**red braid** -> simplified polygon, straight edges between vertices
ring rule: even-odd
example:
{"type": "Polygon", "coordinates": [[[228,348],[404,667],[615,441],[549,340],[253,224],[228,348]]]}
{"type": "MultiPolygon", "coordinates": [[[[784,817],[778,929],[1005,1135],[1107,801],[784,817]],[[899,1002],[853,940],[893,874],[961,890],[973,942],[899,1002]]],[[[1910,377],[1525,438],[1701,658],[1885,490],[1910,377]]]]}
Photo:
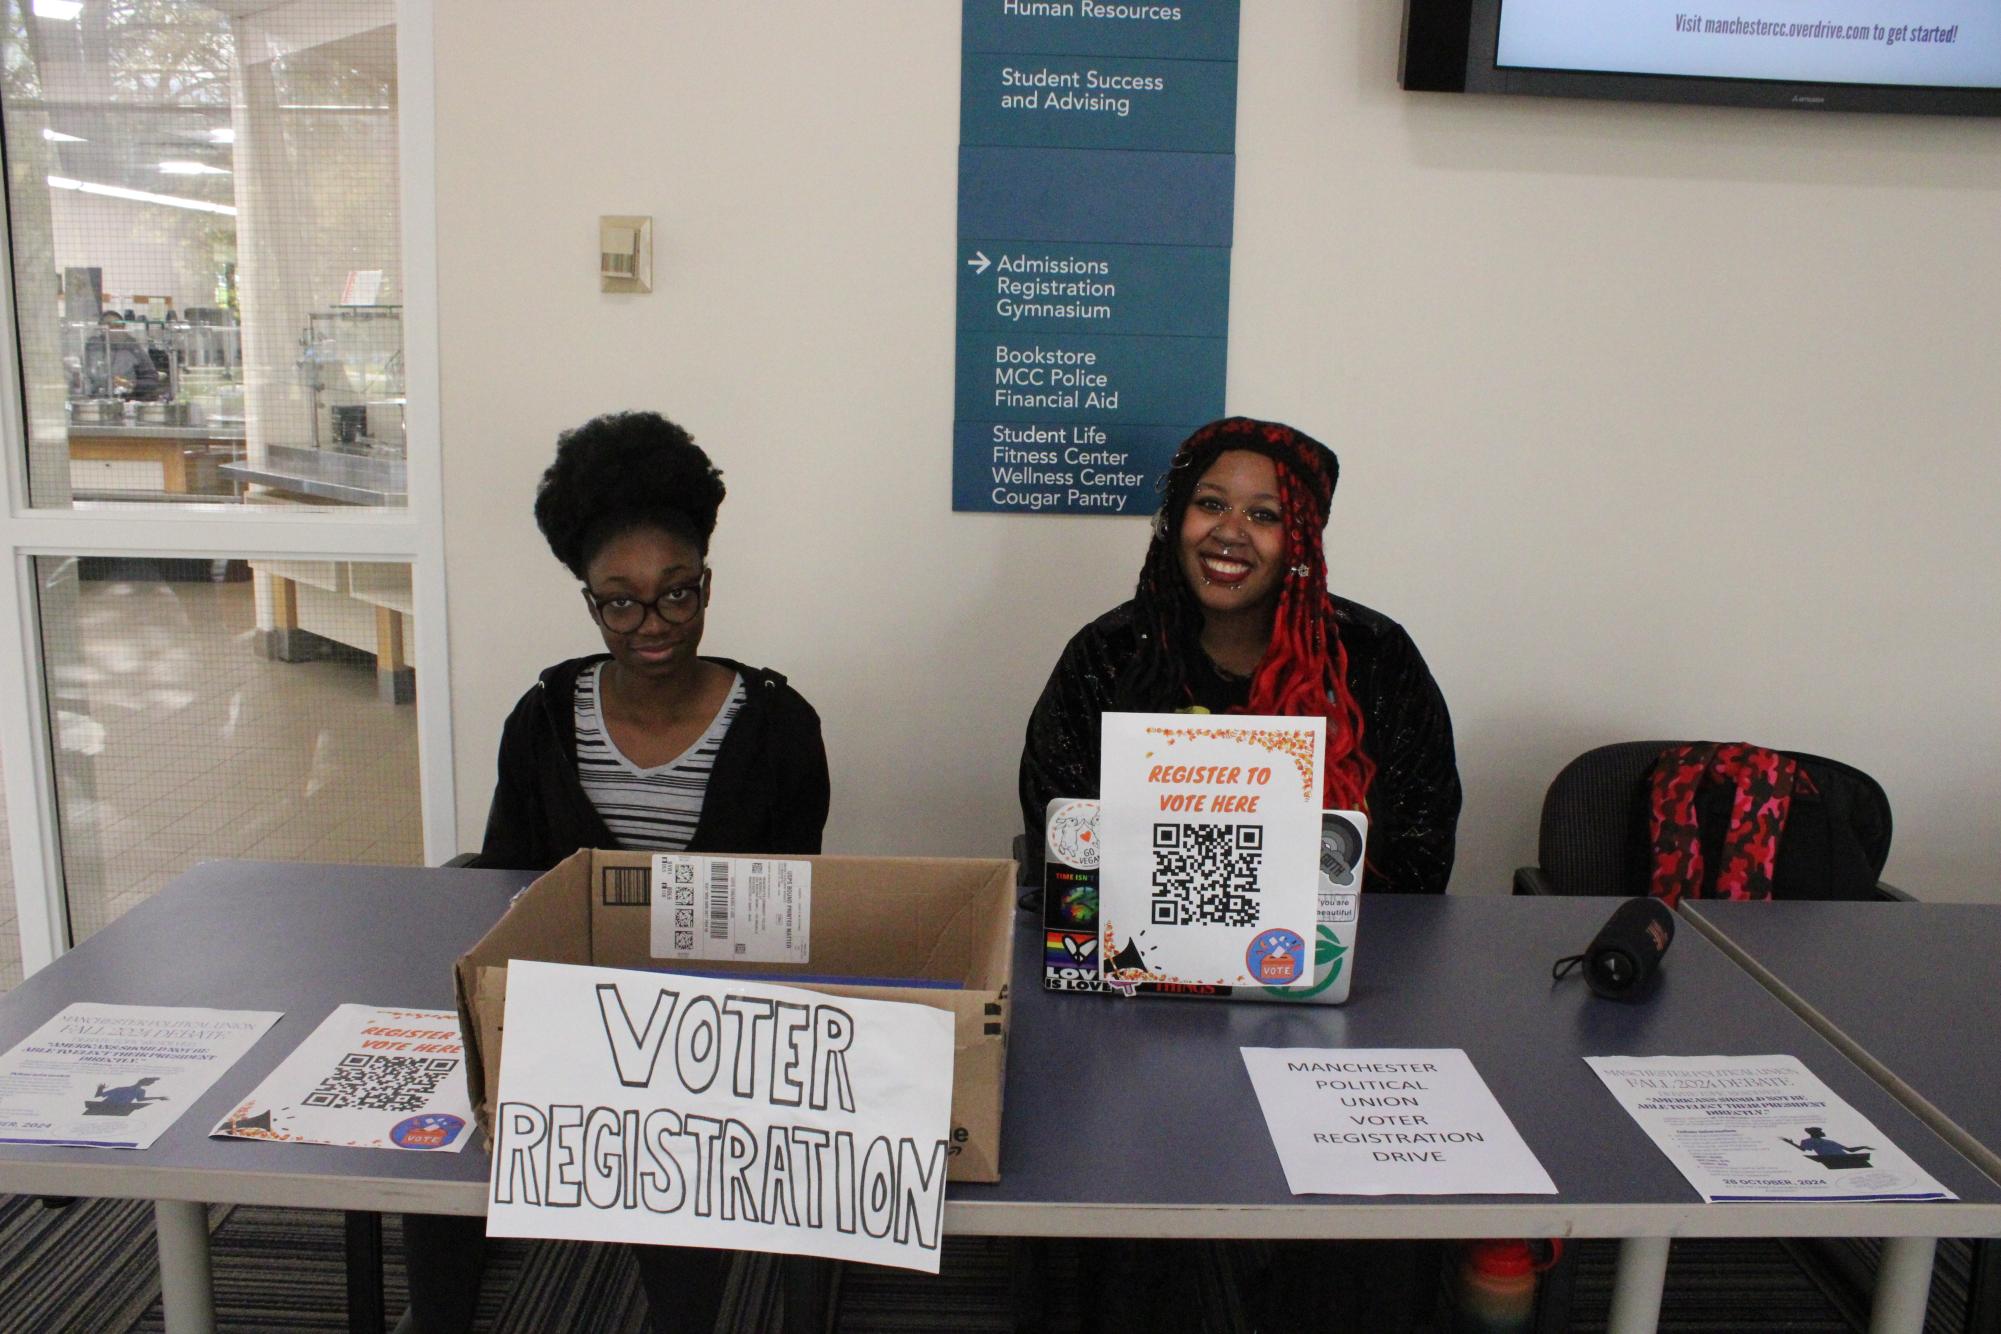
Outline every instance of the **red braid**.
{"type": "Polygon", "coordinates": [[[1310,489],[1299,482],[1290,466],[1278,467],[1280,502],[1287,536],[1284,556],[1286,567],[1268,649],[1252,680],[1246,708],[1248,713],[1279,716],[1324,716],[1327,722],[1324,768],[1325,808],[1362,810],[1377,767],[1363,749],[1364,717],[1347,684],[1347,653],[1330,621],[1325,558],[1318,532],[1323,521],[1310,489]]]}

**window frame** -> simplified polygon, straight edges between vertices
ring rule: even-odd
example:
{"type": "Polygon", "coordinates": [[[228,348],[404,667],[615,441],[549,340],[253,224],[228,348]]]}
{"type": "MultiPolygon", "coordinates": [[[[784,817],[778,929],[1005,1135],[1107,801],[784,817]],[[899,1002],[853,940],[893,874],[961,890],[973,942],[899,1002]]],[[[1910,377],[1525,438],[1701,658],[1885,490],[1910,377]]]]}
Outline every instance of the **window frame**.
{"type": "Polygon", "coordinates": [[[0,207],[0,434],[0,728],[0,781],[4,782],[24,977],[32,974],[69,948],[68,923],[34,562],[37,557],[100,555],[250,559],[316,559],[407,564],[411,568],[421,815],[425,859],[437,865],[457,854],[440,435],[435,131],[435,20],[433,0],[396,0],[399,178],[403,272],[408,495],[404,507],[249,507],[219,504],[74,503],[65,509],[29,506],[27,428],[13,272],[10,211],[0,207]]]}

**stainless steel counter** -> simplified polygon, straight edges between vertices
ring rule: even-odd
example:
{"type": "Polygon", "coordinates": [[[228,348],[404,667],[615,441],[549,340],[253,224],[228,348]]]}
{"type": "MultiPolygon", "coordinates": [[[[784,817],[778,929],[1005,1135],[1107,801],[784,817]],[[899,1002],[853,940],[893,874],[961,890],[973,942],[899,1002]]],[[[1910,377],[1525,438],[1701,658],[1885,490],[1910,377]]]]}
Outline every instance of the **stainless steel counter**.
{"type": "Polygon", "coordinates": [[[72,438],[132,439],[186,441],[192,443],[241,443],[245,438],[242,424],[207,426],[173,426],[134,424],[101,425],[84,422],[71,422],[67,430],[72,438]]]}
{"type": "Polygon", "coordinates": [[[224,477],[235,482],[259,484],[316,499],[359,505],[402,505],[407,501],[407,466],[404,460],[283,446],[268,447],[261,463],[237,462],[222,465],[218,471],[224,477]]]}

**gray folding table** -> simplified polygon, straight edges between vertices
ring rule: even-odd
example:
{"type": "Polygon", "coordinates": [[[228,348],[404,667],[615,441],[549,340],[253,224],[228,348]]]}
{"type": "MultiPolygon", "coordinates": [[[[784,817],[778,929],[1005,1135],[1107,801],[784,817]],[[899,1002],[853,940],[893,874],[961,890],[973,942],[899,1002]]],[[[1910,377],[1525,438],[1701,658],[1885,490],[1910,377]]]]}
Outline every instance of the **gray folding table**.
{"type": "MultiPolygon", "coordinates": [[[[1018,936],[1000,1184],[952,1188],[945,1226],[967,1234],[1270,1237],[1600,1236],[1624,1238],[1612,1328],[1652,1329],[1671,1236],[1870,1235],[1892,1237],[1877,1306],[1877,1329],[1918,1330],[1934,1236],[2001,1234],[2001,1190],[1693,931],[1674,947],[1660,992],[1640,1007],[1590,1000],[1579,982],[1550,983],[1549,959],[1582,947],[1606,911],[1598,900],[1365,899],[1354,998],[1342,1008],[1051,995],[1038,986],[1039,932],[1025,925],[1018,936]],[[1237,1049],[1242,1045],[1464,1047],[1560,1188],[1549,1197],[1298,1197],[1288,1193],[1237,1049]],[[1596,1081],[1582,1054],[1795,1053],[1963,1200],[1960,1204],[1706,1206],[1596,1081]]],[[[212,1324],[202,1202],[472,1214],[484,1211],[486,1158],[476,1147],[452,1156],[208,1139],[207,1130],[339,1003],[448,1006],[451,961],[495,919],[525,876],[494,872],[264,863],[205,863],[0,1000],[0,1047],[13,1044],[71,1001],[277,1009],[286,1017],[147,1151],[106,1151],[0,1146],[0,1189],[27,1193],[151,1198],[159,1202],[164,1300],[175,1331],[212,1324]]]]}
{"type": "Polygon", "coordinates": [[[418,1008],[453,1009],[452,961],[486,931],[529,876],[520,873],[212,861],[199,865],[0,999],[0,1050],[8,1049],[73,1001],[283,1011],[283,1016],[249,1053],[144,1151],[0,1145],[0,1190],[40,1195],[154,1199],[164,1307],[173,1332],[213,1326],[206,1203],[236,1203],[373,1212],[481,1212],[488,1157],[476,1147],[447,1155],[209,1138],[208,1131],[338,1005],[347,1002],[418,1008]]]}
{"type": "Polygon", "coordinates": [[[1681,933],[1648,1000],[1630,1004],[1592,998],[1579,977],[1552,984],[1552,959],[1583,949],[1610,911],[1605,899],[1478,897],[1364,897],[1352,998],[1341,1007],[1039,994],[1039,939],[1025,931],[1018,943],[1000,1184],[955,1188],[947,1225],[990,1234],[1323,1237],[1579,1236],[1623,1239],[1612,1327],[1653,1328],[1671,1236],[1879,1236],[1891,1238],[1877,1292],[1874,1328],[1920,1330],[1935,1237],[1994,1232],[2001,1190],[1694,931],[1681,933]],[[1290,1196],[1237,1050],[1240,1046],[1463,1047],[1559,1188],[1557,1196],[1306,1197],[1290,1196]],[[1962,1204],[1705,1203],[1581,1060],[1586,1055],[1742,1055],[1793,1053],[1959,1197],[1962,1204]]]}
{"type": "MultiPolygon", "coordinates": [[[[1684,912],[1745,968],[1988,1174],[2001,1180],[2001,990],[1994,984],[2001,953],[2001,905],[1885,902],[1700,902],[1684,904],[1684,912]]],[[[1976,1249],[1968,1328],[2001,1328],[2001,1246],[1990,1242],[1976,1249]]]]}

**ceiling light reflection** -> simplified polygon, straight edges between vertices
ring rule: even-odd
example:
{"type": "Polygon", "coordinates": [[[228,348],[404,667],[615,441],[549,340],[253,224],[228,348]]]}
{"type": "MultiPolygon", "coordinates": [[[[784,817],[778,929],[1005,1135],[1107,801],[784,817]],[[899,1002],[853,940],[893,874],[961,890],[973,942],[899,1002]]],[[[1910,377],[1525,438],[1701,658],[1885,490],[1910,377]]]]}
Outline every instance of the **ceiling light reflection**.
{"type": "Polygon", "coordinates": [[[45,179],[51,188],[77,191],[82,193],[206,212],[233,217],[239,212],[234,206],[193,199],[50,175],[45,179]]]}

